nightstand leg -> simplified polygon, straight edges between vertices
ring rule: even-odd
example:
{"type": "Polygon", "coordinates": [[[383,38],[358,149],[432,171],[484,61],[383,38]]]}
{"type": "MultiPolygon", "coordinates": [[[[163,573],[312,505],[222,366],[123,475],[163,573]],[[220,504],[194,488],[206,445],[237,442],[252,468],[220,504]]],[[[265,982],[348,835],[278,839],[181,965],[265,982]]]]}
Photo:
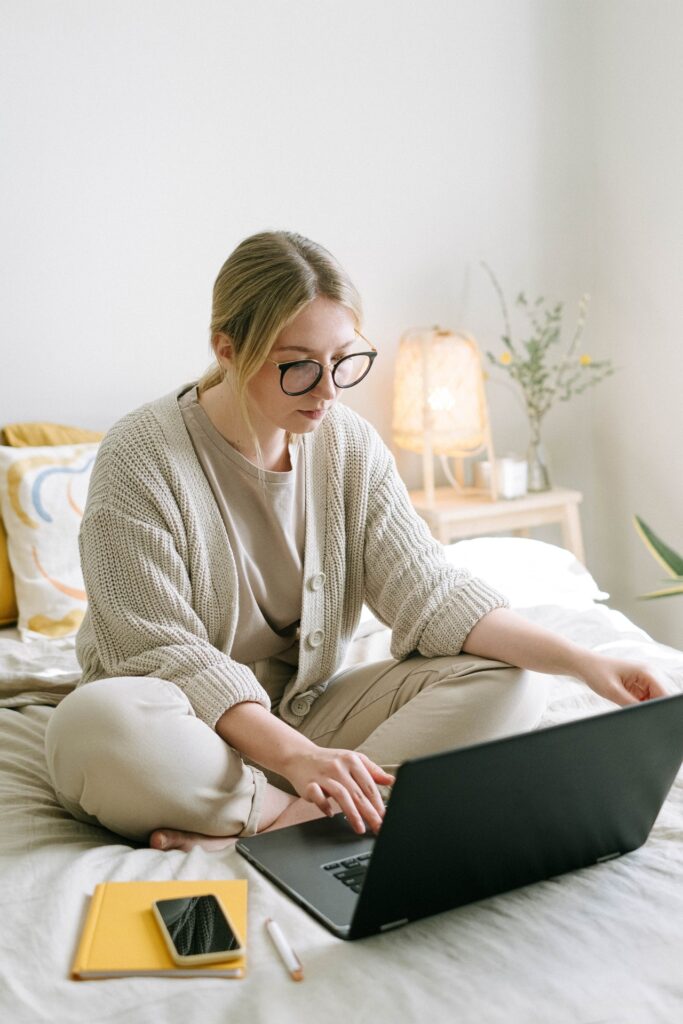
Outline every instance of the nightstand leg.
{"type": "Polygon", "coordinates": [[[434,532],[436,533],[436,537],[442,544],[447,545],[452,541],[452,537],[450,531],[446,525],[439,525],[434,532]]]}

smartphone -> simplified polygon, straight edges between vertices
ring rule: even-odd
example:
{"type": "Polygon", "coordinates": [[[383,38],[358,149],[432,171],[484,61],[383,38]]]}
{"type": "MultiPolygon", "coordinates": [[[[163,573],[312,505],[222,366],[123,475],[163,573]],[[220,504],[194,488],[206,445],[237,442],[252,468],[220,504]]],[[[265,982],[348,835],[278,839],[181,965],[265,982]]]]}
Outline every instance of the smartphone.
{"type": "Polygon", "coordinates": [[[152,905],[153,912],[172,958],[179,967],[226,961],[239,957],[245,952],[243,942],[218,897],[212,894],[181,898],[157,900],[152,905]]]}

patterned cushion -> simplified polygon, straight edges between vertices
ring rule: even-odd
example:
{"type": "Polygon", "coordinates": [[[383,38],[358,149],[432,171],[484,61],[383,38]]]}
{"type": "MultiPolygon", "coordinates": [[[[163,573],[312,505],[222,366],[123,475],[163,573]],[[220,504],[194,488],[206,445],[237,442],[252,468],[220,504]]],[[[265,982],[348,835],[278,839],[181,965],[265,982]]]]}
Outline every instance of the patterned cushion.
{"type": "Polygon", "coordinates": [[[19,628],[22,636],[64,637],[75,634],[85,613],[86,601],[78,548],[78,533],[91,472],[98,446],[92,443],[33,447],[0,447],[0,510],[7,534],[9,557],[14,576],[19,628]]]}
{"type": "MultiPolygon", "coordinates": [[[[102,434],[82,428],[44,422],[21,422],[7,425],[0,432],[0,444],[16,447],[74,444],[89,442],[97,442],[102,439],[102,434]]],[[[17,621],[18,613],[13,575],[8,553],[6,532],[0,516],[0,626],[11,624],[17,621]]]]}

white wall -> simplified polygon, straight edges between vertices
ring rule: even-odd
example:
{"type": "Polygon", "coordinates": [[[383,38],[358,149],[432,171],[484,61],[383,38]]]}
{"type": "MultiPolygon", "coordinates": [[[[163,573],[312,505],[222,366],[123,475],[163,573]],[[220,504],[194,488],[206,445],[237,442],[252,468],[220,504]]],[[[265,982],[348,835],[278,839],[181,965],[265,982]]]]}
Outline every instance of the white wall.
{"type": "MultiPolygon", "coordinates": [[[[364,294],[367,334],[380,345],[381,356],[365,386],[347,399],[388,437],[393,356],[403,329],[436,322],[472,331],[485,347],[496,346],[502,323],[479,260],[491,262],[510,296],[520,289],[563,298],[571,311],[583,290],[595,292],[594,314],[585,343],[600,354],[608,342],[607,320],[624,295],[619,273],[608,270],[610,237],[603,226],[598,252],[595,202],[596,119],[613,120],[609,103],[596,112],[592,90],[600,90],[600,43],[593,52],[590,40],[614,32],[617,6],[564,0],[385,0],[0,0],[4,159],[0,164],[2,220],[0,423],[35,417],[104,428],[129,409],[199,374],[208,361],[207,325],[212,281],[233,245],[254,231],[281,227],[300,231],[328,246],[343,262],[364,294]]],[[[610,530],[606,548],[603,509],[596,504],[595,471],[604,479],[604,449],[592,435],[591,414],[605,439],[622,432],[619,403],[603,386],[550,415],[546,434],[557,482],[582,489],[589,564],[619,602],[641,589],[641,571],[629,578],[615,571],[614,559],[641,557],[627,524],[610,530]]],[[[524,416],[507,390],[495,379],[489,386],[496,447],[525,449],[524,416]]],[[[630,516],[628,487],[639,488],[634,439],[617,450],[620,482],[610,512],[630,516]]],[[[630,200],[628,178],[623,195],[611,191],[614,243],[630,200]]],[[[658,338],[652,343],[652,392],[669,364],[658,338]]],[[[612,150],[603,139],[599,158],[619,174],[618,139],[627,140],[626,120],[612,150]]],[[[418,460],[403,453],[398,462],[410,484],[418,483],[418,460]]],[[[618,108],[619,74],[628,75],[627,52],[615,67],[613,107],[618,108]]],[[[662,216],[674,198],[674,174],[661,201],[662,216]]],[[[665,468],[652,491],[665,502],[665,468]]],[[[672,535],[674,524],[649,516],[672,535]]]]}
{"type": "Polygon", "coordinates": [[[596,324],[601,343],[622,369],[600,389],[600,402],[594,405],[593,432],[596,462],[596,532],[592,567],[626,612],[654,635],[683,648],[683,597],[639,603],[635,596],[657,587],[665,574],[637,538],[630,520],[636,512],[677,551],[683,552],[683,460],[680,455],[683,440],[683,126],[680,112],[683,101],[683,5],[677,0],[657,0],[647,3],[630,0],[604,0],[588,6],[592,20],[594,47],[592,90],[595,116],[594,205],[596,324]]]}
{"type": "Polygon", "coordinates": [[[477,263],[484,256],[512,283],[538,275],[541,124],[536,104],[535,4],[527,2],[429,0],[425,3],[299,0],[235,3],[137,0],[48,2],[3,1],[7,23],[2,58],[11,92],[5,104],[5,133],[12,159],[0,169],[1,195],[12,198],[5,208],[6,264],[0,295],[10,367],[0,386],[0,419],[49,417],[105,426],[128,409],[198,373],[208,360],[206,331],[212,282],[228,251],[246,234],[271,226],[299,230],[326,244],[345,263],[365,297],[367,332],[381,345],[383,357],[362,396],[362,409],[387,434],[393,349],[405,327],[437,321],[477,329],[482,325],[473,303],[488,307],[491,295],[477,263]]]}

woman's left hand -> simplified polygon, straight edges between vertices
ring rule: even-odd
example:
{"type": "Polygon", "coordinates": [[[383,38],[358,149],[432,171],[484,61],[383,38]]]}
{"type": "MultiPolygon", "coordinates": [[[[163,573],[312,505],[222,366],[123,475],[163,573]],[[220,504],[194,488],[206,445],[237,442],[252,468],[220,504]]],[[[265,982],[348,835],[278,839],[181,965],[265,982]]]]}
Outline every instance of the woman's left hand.
{"type": "Polygon", "coordinates": [[[643,665],[625,660],[611,658],[599,655],[594,655],[582,665],[581,677],[595,693],[621,706],[634,704],[654,698],[669,696],[668,692],[656,676],[643,665]]]}

